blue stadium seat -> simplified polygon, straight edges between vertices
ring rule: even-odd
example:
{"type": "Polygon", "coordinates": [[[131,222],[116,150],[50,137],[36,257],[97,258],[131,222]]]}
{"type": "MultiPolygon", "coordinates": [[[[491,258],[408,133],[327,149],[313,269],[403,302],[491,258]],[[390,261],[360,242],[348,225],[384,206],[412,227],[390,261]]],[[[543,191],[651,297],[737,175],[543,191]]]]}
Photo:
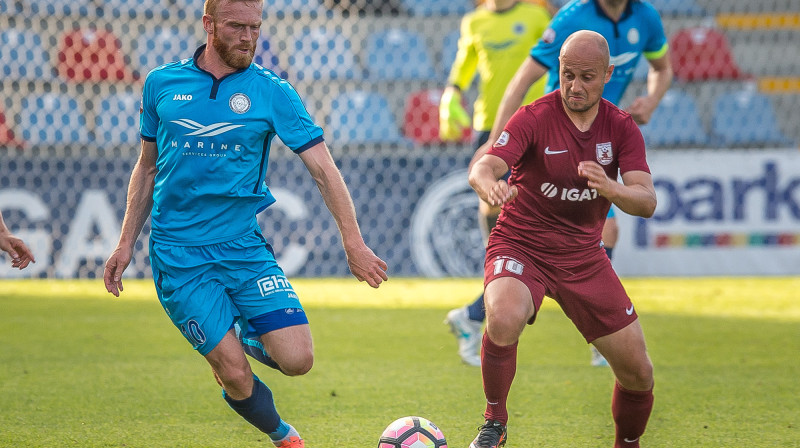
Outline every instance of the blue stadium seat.
{"type": "Polygon", "coordinates": [[[20,129],[22,139],[33,145],[66,144],[78,143],[83,144],[89,143],[89,138],[86,119],[76,99],[66,94],[48,93],[37,95],[29,95],[21,98],[18,129],[20,129]]]}
{"type": "Polygon", "coordinates": [[[779,126],[773,105],[767,96],[756,91],[754,87],[746,87],[745,90],[721,94],[714,102],[712,124],[712,134],[719,144],[723,146],[785,146],[793,146],[794,142],[783,134],[779,126]]]}
{"type": "Polygon", "coordinates": [[[703,8],[699,6],[695,0],[648,0],[657,9],[661,15],[668,16],[705,16],[706,12],[703,8]]]}
{"type": "Polygon", "coordinates": [[[402,5],[411,15],[418,16],[451,15],[455,15],[460,16],[474,9],[474,3],[469,0],[402,0],[402,5]]]}
{"type": "Polygon", "coordinates": [[[273,71],[276,74],[282,78],[286,79],[288,77],[288,73],[284,70],[281,67],[280,61],[269,41],[262,35],[258,44],[253,61],[263,67],[273,71]]]}
{"type": "Polygon", "coordinates": [[[411,142],[402,136],[386,99],[381,94],[362,91],[354,91],[341,94],[332,100],[331,111],[327,124],[332,134],[332,144],[376,144],[385,143],[411,145],[411,142]]]}
{"type": "Polygon", "coordinates": [[[371,78],[382,80],[405,80],[412,79],[433,80],[437,79],[436,74],[423,36],[413,31],[397,29],[388,29],[390,30],[376,32],[368,36],[366,45],[367,63],[367,70],[371,78]]]}
{"type": "Polygon", "coordinates": [[[321,14],[323,15],[329,11],[322,5],[320,0],[265,0],[264,11],[267,16],[274,16],[276,12],[288,13],[291,14],[295,13],[308,14],[321,14]]]}
{"type": "Polygon", "coordinates": [[[648,147],[700,147],[707,146],[710,140],[702,121],[695,100],[687,94],[673,89],[668,91],[664,96],[653,114],[649,123],[640,128],[648,147]]]}
{"type": "Polygon", "coordinates": [[[460,30],[456,29],[446,34],[442,41],[442,51],[440,60],[441,62],[441,70],[445,77],[448,76],[452,65],[456,57],[458,49],[458,41],[460,37],[460,30]]]}
{"type": "Polygon", "coordinates": [[[55,77],[49,54],[43,44],[41,37],[35,31],[10,28],[0,31],[0,74],[3,79],[22,80],[51,80],[55,77]]]}
{"type": "Polygon", "coordinates": [[[346,36],[338,32],[327,29],[323,27],[319,27],[299,33],[294,37],[294,52],[289,57],[289,63],[298,79],[363,79],[363,71],[358,63],[350,41],[346,36]]]}
{"type": "Polygon", "coordinates": [[[97,100],[94,107],[95,118],[94,123],[95,140],[99,145],[108,144],[116,145],[125,144],[132,144],[136,145],[140,142],[139,127],[140,94],[128,93],[119,93],[102,97],[97,100]]]}
{"type": "Polygon", "coordinates": [[[191,58],[195,49],[204,43],[189,32],[181,31],[176,28],[164,28],[158,27],[142,33],[136,40],[136,45],[135,49],[138,55],[139,68],[144,74],[165,63],[191,58]]]}
{"type": "MultiPolygon", "coordinates": [[[[84,16],[89,15],[90,10],[93,10],[92,0],[20,0],[23,11],[29,12],[35,15],[48,16],[84,16]]],[[[13,1],[8,2],[13,3],[13,1]]]]}

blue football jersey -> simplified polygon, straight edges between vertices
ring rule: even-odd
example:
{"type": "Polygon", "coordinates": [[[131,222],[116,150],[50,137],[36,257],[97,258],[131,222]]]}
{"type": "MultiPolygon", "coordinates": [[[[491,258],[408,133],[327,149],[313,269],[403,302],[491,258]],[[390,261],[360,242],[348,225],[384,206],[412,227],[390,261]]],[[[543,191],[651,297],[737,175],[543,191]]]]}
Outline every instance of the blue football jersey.
{"type": "Polygon", "coordinates": [[[548,70],[547,93],[559,88],[559,57],[561,46],[568,36],[579,30],[591,30],[599,33],[605,37],[609,46],[611,58],[610,62],[615,68],[611,79],[605,86],[603,97],[617,105],[632,78],[639,59],[643,55],[648,59],[657,59],[666,54],[668,43],[660,16],[652,5],[644,1],[630,0],[626,9],[617,23],[611,20],[602,9],[596,0],[572,0],[561,8],[551,21],[550,26],[530,53],[531,57],[548,70]]]}
{"type": "Polygon", "coordinates": [[[323,130],[313,122],[294,88],[271,71],[255,64],[219,79],[197,66],[196,59],[205,46],[198,49],[193,58],[160,66],[148,74],[143,89],[140,129],[142,139],[156,143],[158,148],[157,170],[151,215],[151,238],[156,241],[186,245],[201,245],[233,240],[258,229],[256,211],[275,201],[265,182],[271,141],[277,135],[294,153],[299,153],[323,141],[323,130]]]}

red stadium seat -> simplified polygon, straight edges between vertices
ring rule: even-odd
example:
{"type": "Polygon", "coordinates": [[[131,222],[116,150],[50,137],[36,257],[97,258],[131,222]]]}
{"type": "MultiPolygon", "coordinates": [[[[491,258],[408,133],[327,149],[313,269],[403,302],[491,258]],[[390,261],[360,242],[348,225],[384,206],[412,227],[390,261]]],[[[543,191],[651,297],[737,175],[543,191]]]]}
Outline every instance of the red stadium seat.
{"type": "Polygon", "coordinates": [[[79,29],[65,33],[59,41],[57,70],[61,77],[70,81],[80,82],[87,81],[95,82],[100,81],[132,81],[138,78],[129,68],[121,51],[119,38],[107,31],[86,29],[79,29]]]}
{"type": "Polygon", "coordinates": [[[26,146],[24,141],[16,136],[12,129],[11,129],[7,123],[6,117],[2,109],[0,109],[0,147],[4,147],[23,148],[26,146]]]}
{"type": "Polygon", "coordinates": [[[734,61],[729,42],[725,35],[716,29],[705,27],[696,27],[679,30],[670,38],[670,47],[671,61],[677,79],[684,81],[725,80],[733,80],[747,78],[748,76],[742,72],[734,61]]]}
{"type": "MultiPolygon", "coordinates": [[[[439,104],[443,91],[440,89],[431,89],[412,92],[406,99],[406,104],[404,116],[403,131],[405,136],[411,139],[418,144],[438,144],[443,142],[439,137],[439,104]]],[[[469,142],[471,139],[471,127],[467,127],[464,131],[460,142],[469,142]]]]}

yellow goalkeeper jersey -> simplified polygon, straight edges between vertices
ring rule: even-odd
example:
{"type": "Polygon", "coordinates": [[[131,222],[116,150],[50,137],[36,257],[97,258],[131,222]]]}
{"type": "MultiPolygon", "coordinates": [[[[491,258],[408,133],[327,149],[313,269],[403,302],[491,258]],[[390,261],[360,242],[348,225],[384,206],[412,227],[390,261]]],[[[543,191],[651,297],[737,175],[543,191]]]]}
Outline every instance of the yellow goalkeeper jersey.
{"type": "MultiPolygon", "coordinates": [[[[546,29],[550,20],[550,15],[545,7],[525,2],[519,2],[505,11],[493,12],[482,6],[464,16],[461,22],[457,54],[447,82],[458,87],[463,91],[469,88],[477,72],[480,80],[478,96],[474,104],[473,119],[473,128],[479,131],[490,131],[507,85],[546,29]]],[[[546,81],[546,76],[534,84],[525,97],[525,105],[543,95],[546,81]]]]}

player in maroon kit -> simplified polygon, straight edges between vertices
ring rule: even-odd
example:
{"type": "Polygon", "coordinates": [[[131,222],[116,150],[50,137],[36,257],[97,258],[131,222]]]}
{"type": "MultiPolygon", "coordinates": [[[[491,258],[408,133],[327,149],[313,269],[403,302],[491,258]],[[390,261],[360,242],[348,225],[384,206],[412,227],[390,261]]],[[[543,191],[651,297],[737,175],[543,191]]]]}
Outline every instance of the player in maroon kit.
{"type": "Polygon", "coordinates": [[[632,304],[602,247],[601,230],[611,202],[628,214],[648,218],[655,212],[656,196],[645,154],[643,137],[631,116],[601,97],[612,72],[607,41],[594,31],[577,31],[564,42],[560,54],[560,89],[518,110],[487,154],[476,154],[468,179],[480,197],[491,205],[502,205],[502,211],[488,244],[485,266],[485,294],[487,321],[481,352],[483,385],[487,403],[484,424],[470,448],[495,448],[505,444],[508,415],[506,402],[516,369],[517,343],[526,323],[532,324],[545,295],[555,299],[586,340],[594,345],[607,359],[616,377],[611,409],[616,426],[616,447],[638,447],[653,405],[653,367],[646,350],[644,336],[632,304]],[[501,178],[511,168],[508,183],[501,178]],[[616,182],[620,172],[623,183],[616,182]]]}

